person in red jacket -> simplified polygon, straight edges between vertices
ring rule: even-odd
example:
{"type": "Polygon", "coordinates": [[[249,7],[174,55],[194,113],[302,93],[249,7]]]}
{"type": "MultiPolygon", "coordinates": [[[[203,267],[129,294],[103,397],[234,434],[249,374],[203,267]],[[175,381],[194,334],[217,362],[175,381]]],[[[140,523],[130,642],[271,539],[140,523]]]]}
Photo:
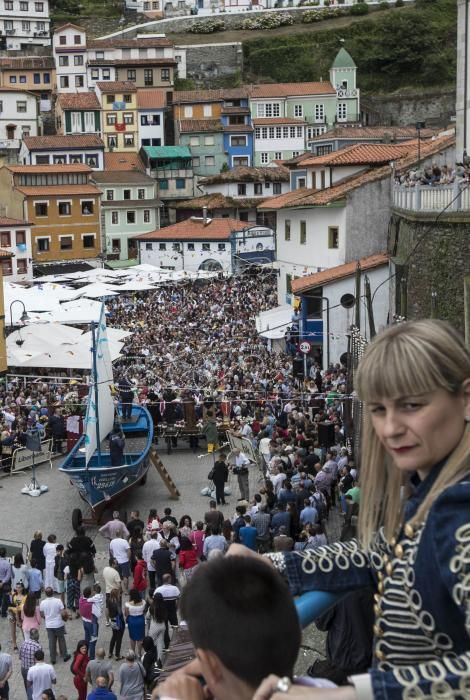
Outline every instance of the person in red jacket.
{"type": "Polygon", "coordinates": [[[71,668],[73,675],[73,683],[78,692],[78,700],[86,700],[87,693],[86,670],[88,664],[90,660],[88,654],[88,643],[84,640],[80,640],[77,645],[71,668]]]}
{"type": "Polygon", "coordinates": [[[180,542],[179,561],[182,578],[187,582],[191,577],[199,563],[197,552],[195,547],[188,537],[181,536],[180,542]]]}
{"type": "Polygon", "coordinates": [[[133,574],[133,579],[134,583],[133,588],[138,591],[142,599],[146,598],[145,597],[145,592],[147,588],[147,565],[142,555],[142,551],[138,551],[136,557],[137,555],[137,560],[135,566],[133,574]]]}

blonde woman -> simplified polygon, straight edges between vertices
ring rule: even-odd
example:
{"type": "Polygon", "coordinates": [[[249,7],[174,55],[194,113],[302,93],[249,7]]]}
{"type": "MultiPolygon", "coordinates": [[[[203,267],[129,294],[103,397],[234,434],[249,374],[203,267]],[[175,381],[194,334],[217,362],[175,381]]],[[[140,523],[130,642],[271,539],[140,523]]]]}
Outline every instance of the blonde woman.
{"type": "MultiPolygon", "coordinates": [[[[392,326],[369,345],[356,376],[356,390],[366,406],[361,455],[361,506],[359,516],[359,543],[353,540],[301,552],[267,555],[288,581],[293,595],[314,590],[345,592],[376,584],[373,668],[365,675],[352,677],[353,685],[335,689],[304,688],[273,675],[264,680],[253,700],[316,698],[334,700],[468,697],[470,682],[470,354],[457,332],[445,322],[425,320],[392,326]]],[[[246,553],[238,546],[232,547],[230,554],[246,553]]]]}

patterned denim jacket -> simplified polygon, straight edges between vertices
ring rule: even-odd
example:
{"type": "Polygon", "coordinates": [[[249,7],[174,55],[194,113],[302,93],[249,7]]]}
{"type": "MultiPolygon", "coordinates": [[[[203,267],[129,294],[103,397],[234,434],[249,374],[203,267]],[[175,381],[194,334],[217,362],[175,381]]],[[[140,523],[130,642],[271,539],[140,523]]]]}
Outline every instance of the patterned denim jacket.
{"type": "MultiPolygon", "coordinates": [[[[441,493],[432,506],[425,522],[414,528],[406,523],[396,541],[386,542],[383,532],[379,533],[371,550],[365,553],[355,540],[325,546],[312,550],[269,555],[278,569],[285,573],[294,596],[312,590],[344,592],[375,583],[374,663],[370,673],[374,698],[381,700],[415,700],[427,698],[470,698],[470,476],[441,493]]],[[[418,487],[406,504],[405,522],[412,517],[434,482],[443,465],[439,463],[418,487]]]]}

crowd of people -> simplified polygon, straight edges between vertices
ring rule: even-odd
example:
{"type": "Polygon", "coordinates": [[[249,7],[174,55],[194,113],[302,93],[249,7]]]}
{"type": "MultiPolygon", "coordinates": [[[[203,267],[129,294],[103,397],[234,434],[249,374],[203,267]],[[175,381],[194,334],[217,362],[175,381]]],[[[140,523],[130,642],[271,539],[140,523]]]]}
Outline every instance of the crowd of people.
{"type": "Polygon", "coordinates": [[[414,187],[420,185],[427,185],[431,186],[444,185],[455,183],[459,184],[464,183],[469,181],[470,173],[468,166],[458,162],[454,167],[446,164],[440,165],[436,162],[432,162],[429,166],[413,168],[404,172],[397,173],[395,179],[396,183],[408,187],[414,187]]]}

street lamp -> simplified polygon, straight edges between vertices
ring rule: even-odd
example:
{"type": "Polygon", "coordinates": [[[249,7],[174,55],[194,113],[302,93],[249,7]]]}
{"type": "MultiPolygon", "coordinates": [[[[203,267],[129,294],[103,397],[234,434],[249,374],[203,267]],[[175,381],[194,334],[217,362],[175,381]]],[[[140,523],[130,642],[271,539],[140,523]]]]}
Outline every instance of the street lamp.
{"type": "Polygon", "coordinates": [[[21,314],[20,320],[23,325],[26,321],[30,320],[30,318],[26,310],[25,305],[23,301],[19,299],[16,299],[11,302],[10,307],[10,324],[13,328],[12,308],[15,303],[19,303],[22,305],[23,309],[22,316],[21,314]]]}

